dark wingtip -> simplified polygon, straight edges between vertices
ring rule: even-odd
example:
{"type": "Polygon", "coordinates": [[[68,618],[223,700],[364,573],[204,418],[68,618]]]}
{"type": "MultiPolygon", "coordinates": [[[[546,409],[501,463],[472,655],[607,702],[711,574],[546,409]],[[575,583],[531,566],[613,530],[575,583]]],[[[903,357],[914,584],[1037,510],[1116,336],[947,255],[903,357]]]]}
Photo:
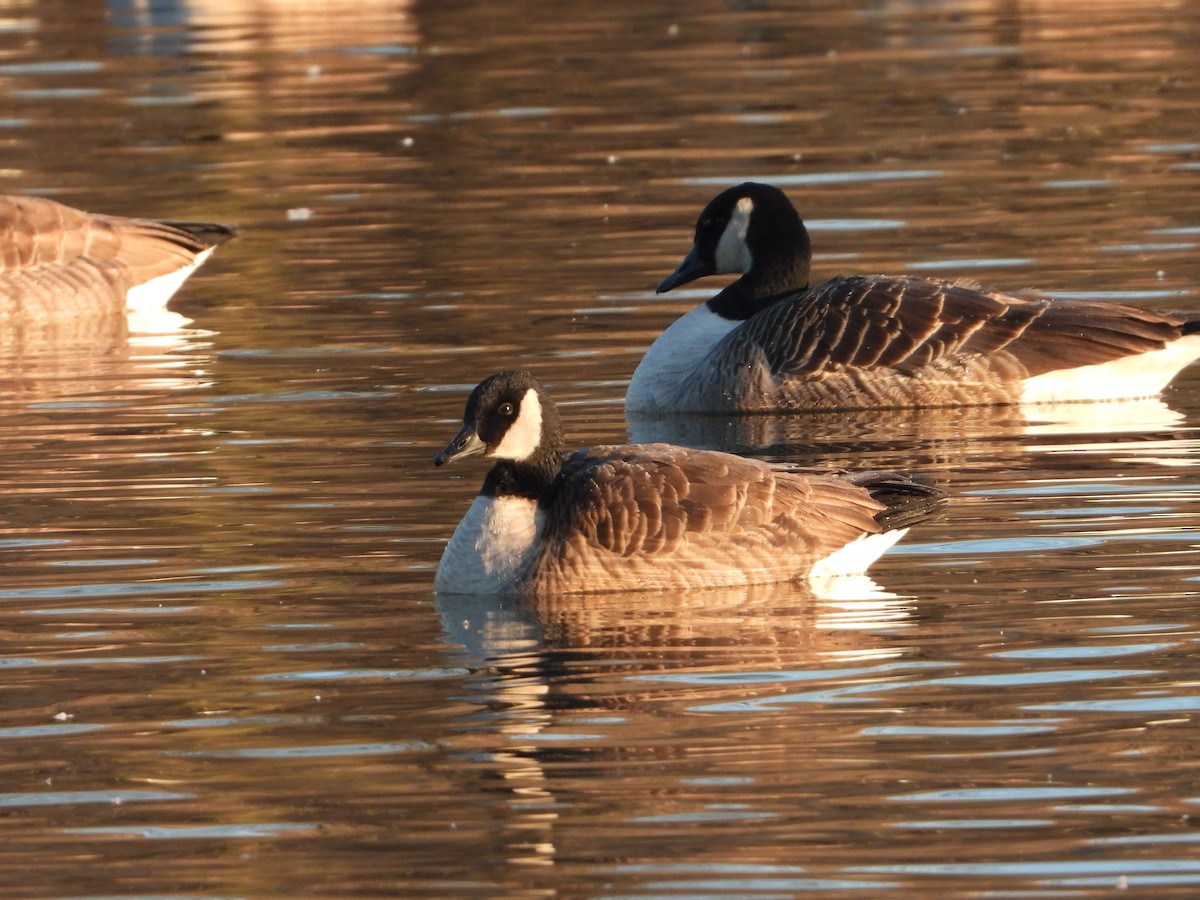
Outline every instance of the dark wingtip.
{"type": "Polygon", "coordinates": [[[885,504],[886,508],[875,514],[876,521],[887,531],[908,527],[929,518],[948,502],[948,494],[934,484],[932,479],[921,475],[907,476],[891,472],[867,472],[848,475],[848,479],[866,488],[874,499],[885,504]]]}
{"type": "Polygon", "coordinates": [[[238,226],[212,223],[192,222],[164,221],[163,224],[191,235],[208,246],[217,246],[237,236],[238,232],[238,226]]]}

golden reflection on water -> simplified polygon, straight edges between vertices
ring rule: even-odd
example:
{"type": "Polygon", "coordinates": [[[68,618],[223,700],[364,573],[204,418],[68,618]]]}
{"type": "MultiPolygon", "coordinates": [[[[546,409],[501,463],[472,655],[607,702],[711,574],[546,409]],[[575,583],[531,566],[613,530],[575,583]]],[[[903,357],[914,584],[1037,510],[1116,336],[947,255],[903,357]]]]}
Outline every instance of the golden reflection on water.
{"type": "Polygon", "coordinates": [[[0,383],[7,398],[25,402],[83,395],[109,390],[146,391],[168,391],[204,386],[207,365],[204,352],[212,335],[200,329],[188,328],[189,319],[167,310],[158,315],[88,317],[80,321],[0,328],[0,383]]]}
{"type": "Polygon", "coordinates": [[[657,300],[649,292],[685,251],[696,212],[720,186],[756,176],[784,184],[814,228],[817,277],[852,271],[960,273],[998,288],[1129,295],[1149,305],[1196,306],[1195,79],[1199,24],[1190,5],[958,3],[616,9],[608,4],[171,3],[100,7],[47,0],[7,4],[0,28],[2,190],[48,192],[76,206],[238,223],[242,232],[171,304],[191,324],[0,335],[0,540],[4,774],[0,891],[8,895],[466,896],[1005,892],[1196,886],[1186,824],[1199,798],[1191,777],[1196,579],[1195,427],[1200,373],[1186,372],[1159,403],[1034,410],[966,410],[626,424],[619,399],[645,346],[699,296],[657,300]],[[722,595],[616,596],[518,606],[431,596],[440,548],[480,483],[481,469],[446,476],[429,465],[472,384],[510,364],[533,368],[561,400],[572,445],[663,437],[828,467],[925,472],[954,494],[942,517],[916,529],[844,597],[791,584],[722,595]]]}

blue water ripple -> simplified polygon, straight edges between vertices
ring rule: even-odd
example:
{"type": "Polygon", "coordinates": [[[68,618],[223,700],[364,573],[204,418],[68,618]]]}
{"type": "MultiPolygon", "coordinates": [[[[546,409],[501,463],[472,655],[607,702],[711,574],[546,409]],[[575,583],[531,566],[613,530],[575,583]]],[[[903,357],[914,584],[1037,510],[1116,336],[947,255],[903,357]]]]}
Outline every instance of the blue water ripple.
{"type": "Polygon", "coordinates": [[[318,826],[310,824],[286,823],[189,826],[130,826],[84,827],[63,829],[63,833],[85,835],[117,835],[143,837],[149,839],[221,839],[270,838],[299,833],[309,833],[318,830],[318,826]]]}
{"type": "Polygon", "coordinates": [[[191,793],[158,791],[154,790],[114,790],[110,791],[51,791],[39,793],[0,793],[0,808],[87,804],[101,803],[119,805],[131,802],[152,802],[195,799],[196,795],[191,793]]]}

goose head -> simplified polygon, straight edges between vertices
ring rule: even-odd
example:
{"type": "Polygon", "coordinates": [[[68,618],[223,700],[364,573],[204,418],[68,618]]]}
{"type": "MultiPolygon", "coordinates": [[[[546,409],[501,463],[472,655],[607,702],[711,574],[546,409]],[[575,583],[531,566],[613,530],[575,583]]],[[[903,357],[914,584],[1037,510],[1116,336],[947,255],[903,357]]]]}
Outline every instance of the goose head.
{"type": "Polygon", "coordinates": [[[434,459],[434,465],[440,466],[459,459],[479,455],[495,460],[497,465],[492,472],[507,472],[506,481],[513,480],[530,488],[544,486],[559,472],[562,462],[563,437],[557,408],[537,379],[528,372],[509,370],[490,376],[474,389],[467,402],[460,431],[434,459]]]}
{"type": "Polygon", "coordinates": [[[749,300],[761,299],[808,287],[811,260],[811,245],[807,231],[797,211],[785,194],[774,186],[747,181],[723,191],[707,204],[697,220],[693,246],[675,271],[657,285],[656,292],[662,293],[708,275],[737,273],[743,276],[713,301],[726,293],[732,301],[738,294],[749,300]]]}

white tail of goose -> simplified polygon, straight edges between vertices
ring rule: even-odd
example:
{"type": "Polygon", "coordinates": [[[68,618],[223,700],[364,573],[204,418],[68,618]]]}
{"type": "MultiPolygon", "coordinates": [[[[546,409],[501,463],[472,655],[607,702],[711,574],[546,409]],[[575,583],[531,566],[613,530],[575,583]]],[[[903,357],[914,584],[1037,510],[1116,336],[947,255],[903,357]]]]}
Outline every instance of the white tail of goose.
{"type": "Polygon", "coordinates": [[[565,456],[557,408],[530,373],[509,371],[494,375],[476,387],[467,403],[462,430],[435,459],[436,466],[478,453],[495,461],[481,490],[446,546],[434,580],[437,591],[447,593],[525,595],[720,587],[860,573],[946,496],[939,490],[887,472],[843,477],[813,473],[719,452],[696,450],[665,444],[601,446],[565,456]]]}
{"type": "Polygon", "coordinates": [[[751,412],[1094,401],[1143,398],[1157,395],[1179,371],[1200,356],[1200,312],[1153,311],[1116,303],[995,293],[967,283],[894,276],[839,276],[809,288],[810,242],[801,218],[783,192],[768,185],[747,183],[723,191],[707,205],[697,221],[694,246],[676,271],[657,286],[660,293],[709,274],[742,273],[742,277],[671,325],[648,350],[633,376],[625,401],[634,412],[751,412]]]}
{"type": "Polygon", "coordinates": [[[218,245],[235,235],[232,227],[205,223],[171,222],[91,214],[39,197],[0,196],[0,321],[39,324],[74,318],[160,308],[218,245]]]}

